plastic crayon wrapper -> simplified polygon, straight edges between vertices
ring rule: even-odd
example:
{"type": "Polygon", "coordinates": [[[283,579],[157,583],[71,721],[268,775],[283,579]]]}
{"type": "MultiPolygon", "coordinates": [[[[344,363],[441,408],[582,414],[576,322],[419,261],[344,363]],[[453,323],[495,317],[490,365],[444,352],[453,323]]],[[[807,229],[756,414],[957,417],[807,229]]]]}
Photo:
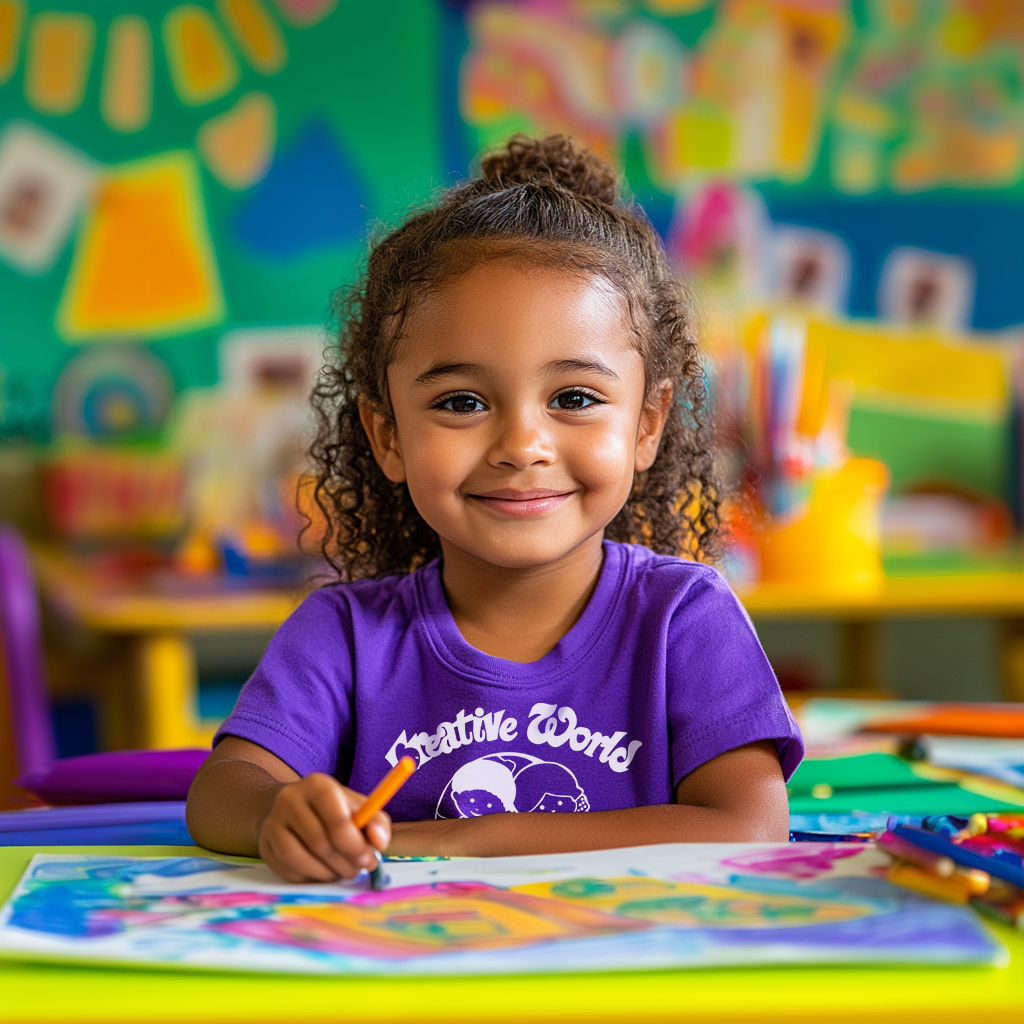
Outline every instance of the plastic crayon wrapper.
{"type": "Polygon", "coordinates": [[[945,815],[926,816],[922,821],[922,829],[949,838],[957,835],[968,824],[968,819],[945,815]]]}

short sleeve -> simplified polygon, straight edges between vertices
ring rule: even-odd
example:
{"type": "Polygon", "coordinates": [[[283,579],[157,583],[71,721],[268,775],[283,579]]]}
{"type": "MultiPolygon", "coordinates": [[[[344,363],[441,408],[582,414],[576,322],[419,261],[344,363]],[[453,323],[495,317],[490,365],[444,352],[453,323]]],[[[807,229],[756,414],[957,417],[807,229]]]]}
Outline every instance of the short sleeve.
{"type": "Polygon", "coordinates": [[[311,593],[272,638],[257,668],[243,688],[232,713],[218,731],[213,744],[228,734],[254,742],[279,757],[301,776],[320,771],[346,780],[351,766],[339,762],[339,753],[344,760],[350,759],[353,744],[351,619],[345,601],[331,588],[311,593]]]}
{"type": "Polygon", "coordinates": [[[788,781],[803,757],[803,741],[747,614],[722,577],[712,569],[701,567],[698,575],[684,591],[667,628],[666,681],[673,791],[691,771],[730,749],[761,740],[775,740],[784,777],[788,781]]]}

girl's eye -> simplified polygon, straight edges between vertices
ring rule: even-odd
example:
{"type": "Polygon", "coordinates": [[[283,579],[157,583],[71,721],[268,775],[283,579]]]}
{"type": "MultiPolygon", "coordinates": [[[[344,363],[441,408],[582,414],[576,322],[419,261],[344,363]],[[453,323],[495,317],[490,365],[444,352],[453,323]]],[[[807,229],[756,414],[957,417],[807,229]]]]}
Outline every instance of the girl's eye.
{"type": "Polygon", "coordinates": [[[564,411],[574,411],[583,409],[595,404],[604,404],[602,400],[592,393],[579,389],[571,389],[560,393],[553,398],[549,407],[564,411]]]}
{"type": "Polygon", "coordinates": [[[471,394],[456,394],[440,400],[433,408],[465,414],[483,411],[486,407],[481,399],[471,394]]]}

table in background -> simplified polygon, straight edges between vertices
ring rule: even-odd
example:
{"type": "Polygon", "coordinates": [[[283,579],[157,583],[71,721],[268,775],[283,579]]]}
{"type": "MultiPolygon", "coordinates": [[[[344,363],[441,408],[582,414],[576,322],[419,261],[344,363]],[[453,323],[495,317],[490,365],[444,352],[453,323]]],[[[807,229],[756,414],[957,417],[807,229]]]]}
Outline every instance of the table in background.
{"type": "MultiPolygon", "coordinates": [[[[354,978],[187,972],[47,965],[0,961],[4,1024],[150,1022],[327,1022],[478,1022],[629,1021],[802,1024],[962,1024],[967,1020],[992,1024],[1019,1024],[1024,1018],[1024,934],[996,924],[991,928],[1012,952],[1008,969],[968,967],[764,967],[506,977],[354,978]]],[[[195,847],[23,847],[0,850],[0,899],[5,899],[35,853],[78,853],[155,856],[196,855],[195,847]]]]}
{"type": "Polygon", "coordinates": [[[738,595],[754,620],[834,620],[842,624],[841,688],[854,691],[876,691],[880,689],[877,662],[877,624],[884,619],[920,617],[982,617],[1000,620],[1002,641],[1001,660],[1003,696],[1007,700],[1024,701],[1024,565],[1018,555],[981,561],[973,568],[968,561],[960,571],[914,572],[912,560],[889,574],[882,589],[870,595],[850,595],[822,589],[788,585],[761,585],[738,595]]]}
{"type": "MultiPolygon", "coordinates": [[[[215,728],[197,719],[197,679],[194,654],[188,640],[189,634],[245,630],[274,631],[295,608],[302,594],[276,590],[226,589],[202,594],[153,593],[145,588],[104,584],[90,577],[84,562],[57,548],[37,547],[33,554],[41,588],[48,602],[64,616],[83,627],[116,640],[128,650],[130,665],[126,680],[100,689],[101,713],[107,746],[165,748],[208,744],[215,728]]],[[[1009,572],[996,562],[987,570],[889,576],[882,590],[870,596],[853,596],[801,587],[763,585],[739,596],[755,620],[837,619],[843,626],[843,688],[864,693],[879,690],[875,651],[875,625],[880,619],[919,616],[973,616],[998,618],[1003,624],[1003,681],[1005,698],[1024,701],[1024,567],[1009,572]]]]}
{"type": "Polygon", "coordinates": [[[209,745],[216,727],[198,719],[198,681],[195,658],[188,636],[199,633],[275,630],[299,603],[302,594],[291,591],[217,586],[196,592],[159,591],[140,583],[116,584],[96,579],[89,573],[86,562],[59,548],[33,547],[33,560],[41,592],[59,616],[109,639],[123,650],[127,667],[122,678],[100,680],[97,688],[103,736],[107,747],[160,749],[209,745]]]}

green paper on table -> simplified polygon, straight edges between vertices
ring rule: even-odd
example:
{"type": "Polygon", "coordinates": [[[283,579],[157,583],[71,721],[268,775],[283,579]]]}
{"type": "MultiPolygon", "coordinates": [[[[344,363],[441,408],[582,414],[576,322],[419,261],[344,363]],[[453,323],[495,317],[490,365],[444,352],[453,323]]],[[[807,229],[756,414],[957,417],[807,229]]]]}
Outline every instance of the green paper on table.
{"type": "Polygon", "coordinates": [[[793,774],[788,786],[791,796],[811,795],[817,786],[827,786],[834,790],[891,787],[931,787],[944,784],[925,778],[916,772],[913,765],[904,759],[888,753],[866,753],[852,756],[812,759],[805,759],[793,774]]]}
{"type": "Polygon", "coordinates": [[[1024,793],[1003,785],[999,786],[999,796],[977,792],[954,781],[938,781],[920,774],[913,764],[892,754],[876,752],[844,757],[807,759],[798,768],[789,782],[790,814],[845,813],[855,811],[911,815],[952,814],[968,816],[974,812],[1016,809],[1024,806],[1024,793]],[[1019,793],[1020,799],[1014,802],[1014,793],[1019,793]]]}

